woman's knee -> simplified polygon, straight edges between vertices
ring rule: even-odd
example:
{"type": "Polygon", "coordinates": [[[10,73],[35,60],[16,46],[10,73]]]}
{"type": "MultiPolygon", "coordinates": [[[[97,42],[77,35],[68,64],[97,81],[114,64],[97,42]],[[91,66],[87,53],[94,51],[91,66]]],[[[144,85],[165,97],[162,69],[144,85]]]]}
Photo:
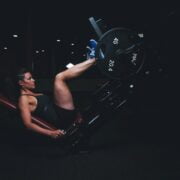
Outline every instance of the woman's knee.
{"type": "Polygon", "coordinates": [[[65,73],[63,72],[58,73],[55,77],[55,82],[58,82],[65,81],[66,77],[65,78],[65,73]]]}
{"type": "Polygon", "coordinates": [[[63,72],[62,72],[60,73],[59,73],[55,76],[54,85],[55,88],[61,87],[63,83],[64,85],[65,81],[65,77],[63,72]]]}

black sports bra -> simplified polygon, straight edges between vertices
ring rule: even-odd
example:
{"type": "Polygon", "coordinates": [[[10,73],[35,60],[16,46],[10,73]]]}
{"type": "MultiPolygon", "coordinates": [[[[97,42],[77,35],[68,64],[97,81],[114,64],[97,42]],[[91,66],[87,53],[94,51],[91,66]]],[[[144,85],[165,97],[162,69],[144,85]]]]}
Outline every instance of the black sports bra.
{"type": "Polygon", "coordinates": [[[37,100],[37,106],[34,112],[32,113],[36,113],[39,114],[44,113],[47,109],[48,106],[51,102],[48,96],[44,95],[38,95],[40,96],[35,96],[35,97],[37,100]]]}

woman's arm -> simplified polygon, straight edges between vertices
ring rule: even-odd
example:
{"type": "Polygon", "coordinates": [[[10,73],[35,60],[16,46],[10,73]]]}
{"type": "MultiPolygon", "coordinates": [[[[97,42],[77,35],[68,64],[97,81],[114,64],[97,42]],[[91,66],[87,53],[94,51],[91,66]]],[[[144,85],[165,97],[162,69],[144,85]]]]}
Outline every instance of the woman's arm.
{"type": "Polygon", "coordinates": [[[61,130],[50,130],[43,128],[36,124],[32,122],[30,108],[29,110],[29,105],[28,100],[26,96],[21,96],[19,100],[18,106],[19,106],[20,111],[20,115],[26,128],[27,128],[41,134],[49,136],[53,138],[56,138],[64,134],[65,133],[61,130]]]}

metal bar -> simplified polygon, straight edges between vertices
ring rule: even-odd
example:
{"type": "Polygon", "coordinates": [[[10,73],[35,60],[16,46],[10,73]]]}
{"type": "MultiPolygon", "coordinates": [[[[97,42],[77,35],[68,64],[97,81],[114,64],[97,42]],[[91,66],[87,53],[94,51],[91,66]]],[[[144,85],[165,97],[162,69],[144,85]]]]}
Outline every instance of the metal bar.
{"type": "Polygon", "coordinates": [[[102,32],[100,28],[97,23],[97,21],[94,21],[96,20],[92,17],[90,17],[89,20],[96,33],[99,39],[101,37],[103,33],[102,32]]]}

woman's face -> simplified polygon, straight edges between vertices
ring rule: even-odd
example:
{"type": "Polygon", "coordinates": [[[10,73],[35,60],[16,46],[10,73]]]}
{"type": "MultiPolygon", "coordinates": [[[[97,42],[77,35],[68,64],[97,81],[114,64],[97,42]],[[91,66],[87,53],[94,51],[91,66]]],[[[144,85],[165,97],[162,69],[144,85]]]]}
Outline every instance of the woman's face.
{"type": "Polygon", "coordinates": [[[19,83],[23,88],[30,89],[34,89],[35,87],[35,81],[32,77],[32,74],[29,72],[28,72],[24,74],[24,79],[19,81],[19,83]]]}

